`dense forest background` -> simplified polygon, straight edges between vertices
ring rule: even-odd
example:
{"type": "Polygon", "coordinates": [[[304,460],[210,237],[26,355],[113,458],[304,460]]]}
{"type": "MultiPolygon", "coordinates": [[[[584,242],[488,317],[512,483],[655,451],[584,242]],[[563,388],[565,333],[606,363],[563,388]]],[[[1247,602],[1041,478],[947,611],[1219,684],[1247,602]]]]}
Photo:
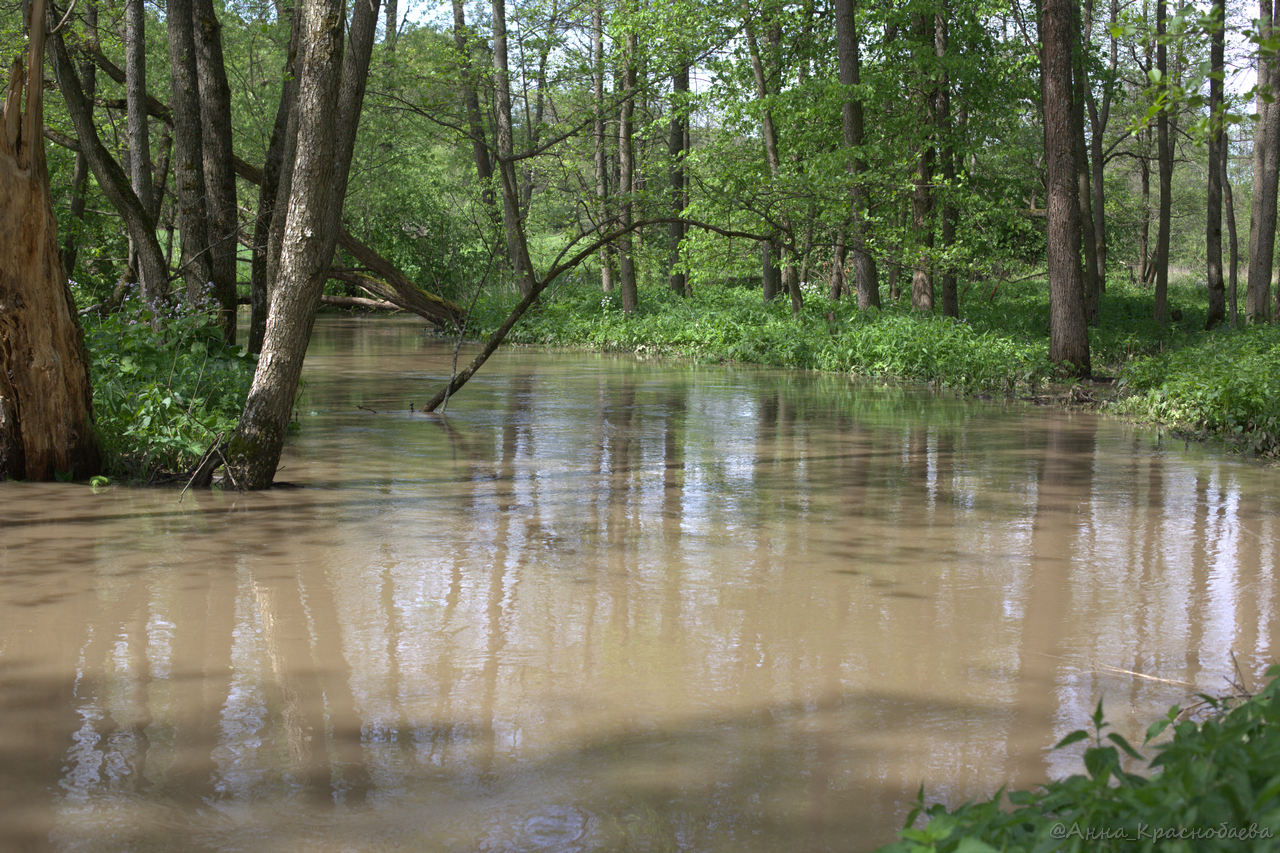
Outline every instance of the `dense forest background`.
{"type": "MultiPolygon", "coordinates": [[[[455,300],[468,297],[476,284],[513,275],[491,261],[506,248],[494,197],[494,162],[510,157],[532,260],[546,268],[571,240],[618,223],[676,216],[767,237],[783,291],[806,281],[825,292],[842,271],[835,261],[852,238],[850,183],[863,195],[855,215],[887,298],[916,270],[930,277],[939,295],[953,281],[997,280],[1013,269],[1044,262],[1045,177],[1035,5],[1020,3],[829,4],[825,3],[511,3],[505,12],[511,126],[510,154],[497,134],[493,5],[385,7],[343,213],[347,227],[420,285],[455,300]],[[837,18],[854,14],[854,52],[842,74],[837,18]],[[862,114],[855,135],[842,126],[842,111],[852,103],[862,114]]],[[[1160,201],[1158,118],[1167,119],[1173,166],[1169,203],[1169,262],[1176,270],[1205,275],[1212,14],[1208,7],[1118,2],[1077,7],[1083,131],[1105,274],[1154,281],[1160,201]]],[[[167,8],[142,3],[143,51],[127,54],[129,4],[80,1],[64,30],[99,137],[120,164],[148,160],[158,232],[170,265],[178,265],[181,207],[168,102],[174,90],[167,8]],[[133,67],[154,99],[146,127],[129,129],[124,76],[133,67]]],[[[217,9],[235,156],[259,168],[267,159],[287,69],[292,16],[285,4],[233,3],[217,9]]],[[[70,276],[101,299],[122,279],[133,281],[127,231],[96,179],[77,163],[75,125],[55,99],[48,115],[51,172],[70,276]]],[[[577,274],[604,277],[627,300],[629,266],[642,281],[678,277],[690,287],[761,282],[758,242],[682,227],[678,248],[666,223],[640,228],[629,247],[624,236],[577,274]]],[[[1238,7],[1227,11],[1226,93],[1219,115],[1228,128],[1227,177],[1246,224],[1251,199],[1257,23],[1238,7]]],[[[259,187],[240,178],[236,199],[239,254],[238,280],[246,284],[259,187]]]]}
{"type": "MultiPolygon", "coordinates": [[[[211,304],[227,342],[236,341],[236,303],[252,306],[246,349],[289,351],[282,374],[256,381],[238,435],[272,410],[269,444],[282,439],[316,302],[390,301],[447,328],[464,327],[477,299],[504,289],[529,303],[552,283],[599,287],[602,305],[633,315],[656,286],[684,296],[718,288],[757,288],[767,302],[781,295],[795,316],[813,301],[847,298],[863,310],[891,306],[959,318],[962,304],[1024,279],[1047,278],[1051,360],[1090,374],[1087,325],[1101,322],[1109,285],[1150,289],[1146,311],[1158,326],[1183,315],[1169,300],[1170,274],[1204,289],[1207,327],[1271,319],[1280,111],[1271,108],[1279,10],[1266,0],[1256,10],[1216,3],[918,0],[903,3],[617,0],[410,4],[249,2],[82,0],[47,13],[55,88],[43,121],[64,266],[81,308],[110,313],[135,295],[153,313],[211,304]],[[255,403],[260,385],[288,389],[255,403]]],[[[14,54],[24,41],[26,8],[12,7],[3,39],[14,54]]]]}

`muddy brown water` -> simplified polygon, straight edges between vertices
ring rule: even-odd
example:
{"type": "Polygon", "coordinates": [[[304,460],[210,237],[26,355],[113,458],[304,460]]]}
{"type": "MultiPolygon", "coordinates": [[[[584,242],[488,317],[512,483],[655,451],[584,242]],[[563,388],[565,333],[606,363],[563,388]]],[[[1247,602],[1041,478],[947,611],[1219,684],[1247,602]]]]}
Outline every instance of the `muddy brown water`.
{"type": "Polygon", "coordinates": [[[1273,470],[1089,415],[955,399],[829,377],[520,350],[501,352],[439,418],[409,412],[448,370],[450,351],[409,321],[325,320],[319,325],[281,478],[295,486],[256,495],[64,485],[0,484],[0,849],[282,851],[864,850],[892,839],[922,782],[929,798],[952,803],[1079,770],[1078,755],[1046,749],[1086,720],[1100,698],[1118,730],[1140,741],[1146,723],[1198,690],[1222,690],[1236,661],[1253,680],[1276,658],[1278,473],[1273,470]]]}

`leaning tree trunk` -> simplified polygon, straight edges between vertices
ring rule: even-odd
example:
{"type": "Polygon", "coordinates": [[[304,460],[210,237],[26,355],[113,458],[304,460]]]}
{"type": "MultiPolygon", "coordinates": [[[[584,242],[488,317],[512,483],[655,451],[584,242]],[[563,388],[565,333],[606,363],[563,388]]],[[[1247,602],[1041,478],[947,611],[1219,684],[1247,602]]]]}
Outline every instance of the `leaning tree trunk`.
{"type": "Polygon", "coordinates": [[[344,4],[339,0],[303,0],[297,120],[296,160],[292,175],[278,274],[269,291],[270,304],[262,352],[239,425],[227,448],[227,474],[239,488],[261,489],[270,487],[279,463],[315,315],[338,238],[341,214],[379,6],[376,2],[354,5],[349,50],[344,58],[344,4]]]}
{"type": "Polygon", "coordinates": [[[100,459],[92,418],[91,392],[81,332],[59,253],[43,145],[42,66],[45,28],[43,0],[35,0],[31,12],[31,35],[25,70],[20,59],[12,64],[0,129],[0,209],[0,256],[6,259],[0,270],[0,479],[50,480],[62,472],[81,478],[97,471],[100,459]],[[26,114],[22,115],[23,83],[28,69],[33,77],[26,91],[26,114]]]}

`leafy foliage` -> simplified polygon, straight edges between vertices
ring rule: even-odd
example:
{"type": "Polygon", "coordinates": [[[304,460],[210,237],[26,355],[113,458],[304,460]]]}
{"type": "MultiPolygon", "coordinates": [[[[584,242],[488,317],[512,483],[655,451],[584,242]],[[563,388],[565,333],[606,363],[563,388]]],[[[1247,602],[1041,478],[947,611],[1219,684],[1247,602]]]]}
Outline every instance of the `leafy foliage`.
{"type": "Polygon", "coordinates": [[[235,428],[252,376],[255,359],[241,350],[225,344],[212,311],[183,307],[157,313],[133,296],[116,312],[89,319],[85,325],[85,339],[89,357],[96,419],[108,474],[136,479],[153,479],[192,468],[216,437],[235,428]]]}
{"type": "Polygon", "coordinates": [[[1192,851],[1273,849],[1280,830],[1280,707],[1280,667],[1273,667],[1267,675],[1273,679],[1261,693],[1231,708],[1228,702],[1206,698],[1219,714],[1203,722],[1179,721],[1180,709],[1176,706],[1148,729],[1145,742],[1155,753],[1145,775],[1124,769],[1125,757],[1139,763],[1146,759],[1117,732],[1108,732],[1100,702],[1092,718],[1093,733],[1077,729],[1056,745],[1060,749],[1082,741],[1093,741],[1083,754],[1086,775],[1075,775],[1032,791],[1014,791],[1007,796],[1012,809],[1002,807],[1003,794],[950,811],[941,805],[925,806],[923,792],[897,842],[881,849],[887,853],[923,853],[1005,851],[1192,851]],[[1173,739],[1152,746],[1152,741],[1172,726],[1173,739]],[[922,827],[912,826],[921,815],[928,820],[922,827]]]}
{"type": "Polygon", "coordinates": [[[1275,326],[1257,326],[1234,332],[1221,331],[1203,336],[1190,346],[1136,360],[1125,373],[1124,384],[1130,394],[1120,405],[1121,412],[1156,420],[1201,433],[1222,436],[1254,452],[1275,454],[1280,448],[1280,389],[1275,382],[1276,364],[1280,364],[1280,329],[1275,326]]]}

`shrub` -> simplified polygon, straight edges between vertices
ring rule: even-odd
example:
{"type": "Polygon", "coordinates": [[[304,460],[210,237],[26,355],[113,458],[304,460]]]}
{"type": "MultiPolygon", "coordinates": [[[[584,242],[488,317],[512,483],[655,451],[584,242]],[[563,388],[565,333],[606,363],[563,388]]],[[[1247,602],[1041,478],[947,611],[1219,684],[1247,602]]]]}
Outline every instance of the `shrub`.
{"type": "Polygon", "coordinates": [[[191,469],[220,433],[232,431],[237,423],[253,372],[255,359],[240,349],[226,345],[212,312],[198,308],[178,308],[157,314],[133,296],[116,312],[88,319],[85,326],[97,427],[109,475],[149,481],[191,469]]]}

